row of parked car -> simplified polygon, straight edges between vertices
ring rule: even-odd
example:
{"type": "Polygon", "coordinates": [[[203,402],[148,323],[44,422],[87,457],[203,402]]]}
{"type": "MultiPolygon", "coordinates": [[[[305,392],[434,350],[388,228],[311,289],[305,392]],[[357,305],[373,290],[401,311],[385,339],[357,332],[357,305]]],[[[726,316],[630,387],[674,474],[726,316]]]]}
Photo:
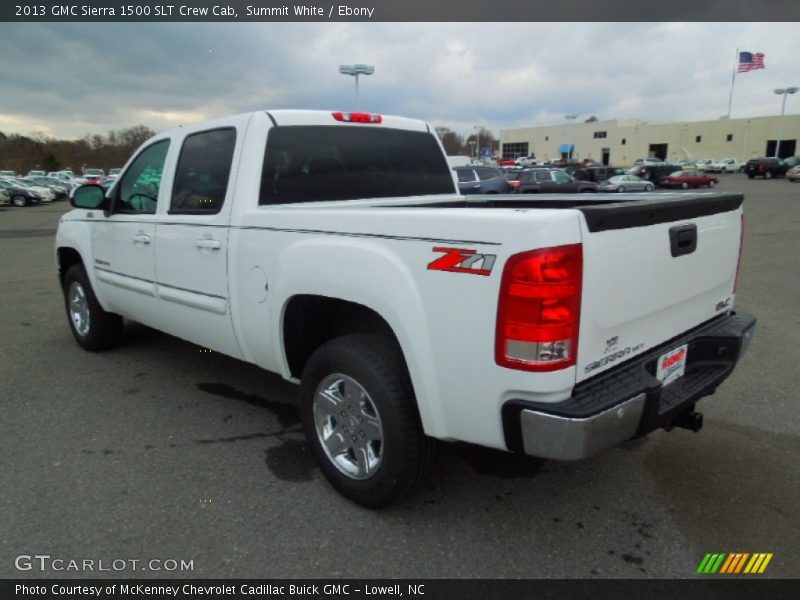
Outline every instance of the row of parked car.
{"type": "Polygon", "coordinates": [[[789,181],[800,181],[800,157],[791,157],[786,159],[768,158],[752,159],[741,165],[734,159],[724,159],[716,163],[708,159],[691,163],[669,163],[653,158],[637,160],[634,166],[627,168],[610,167],[590,162],[572,164],[560,161],[540,165],[530,164],[534,159],[522,156],[524,164],[491,166],[484,164],[467,165],[454,167],[460,191],[465,194],[546,193],[623,192],[653,191],[656,186],[683,189],[706,187],[713,187],[719,183],[716,173],[744,172],[749,178],[761,177],[769,179],[786,175],[789,181]]]}
{"type": "Polygon", "coordinates": [[[14,171],[6,170],[0,170],[0,206],[10,205],[17,207],[31,206],[66,199],[78,186],[88,183],[99,184],[108,188],[117,178],[122,169],[111,169],[107,175],[102,169],[88,168],[80,175],[76,175],[70,170],[47,172],[40,170],[33,170],[24,176],[18,176],[14,171]]]}

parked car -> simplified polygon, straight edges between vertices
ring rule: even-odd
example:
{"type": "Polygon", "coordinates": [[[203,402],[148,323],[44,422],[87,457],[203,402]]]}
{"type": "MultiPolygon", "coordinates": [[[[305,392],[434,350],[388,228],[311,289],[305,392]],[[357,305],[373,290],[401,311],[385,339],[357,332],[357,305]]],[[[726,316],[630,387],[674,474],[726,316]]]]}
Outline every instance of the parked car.
{"type": "Polygon", "coordinates": [[[584,193],[597,191],[597,184],[593,182],[576,180],[568,174],[560,169],[546,168],[532,168],[521,171],[517,177],[518,184],[512,184],[515,193],[584,193]]]}
{"type": "Polygon", "coordinates": [[[790,182],[796,182],[800,181],[800,165],[793,167],[787,172],[786,176],[790,182]]]}
{"type": "Polygon", "coordinates": [[[714,160],[710,158],[701,159],[694,161],[694,170],[704,171],[708,169],[708,167],[714,163],[714,160]]]}
{"type": "Polygon", "coordinates": [[[463,194],[503,194],[511,192],[511,188],[503,172],[498,167],[478,166],[465,166],[453,168],[457,176],[458,185],[459,191],[463,194]]]}
{"type": "Polygon", "coordinates": [[[665,163],[658,164],[640,165],[632,167],[625,174],[634,175],[648,181],[656,183],[662,178],[667,176],[674,172],[681,171],[681,167],[676,165],[665,163]]]}
{"type": "Polygon", "coordinates": [[[745,167],[745,172],[750,179],[757,177],[762,177],[769,179],[786,175],[789,167],[783,160],[773,157],[764,157],[748,160],[745,167]]]}
{"type": "Polygon", "coordinates": [[[693,188],[697,188],[703,186],[714,187],[719,181],[717,177],[697,171],[677,171],[665,177],[662,177],[659,181],[659,185],[665,187],[679,187],[684,189],[693,188]]]}
{"type": "Polygon", "coordinates": [[[515,165],[525,167],[534,166],[538,163],[534,156],[522,156],[515,159],[515,165]]]}
{"type": "MultiPolygon", "coordinates": [[[[92,184],[75,190],[72,210],[60,217],[55,242],[55,270],[65,299],[65,321],[79,347],[98,352],[123,341],[125,317],[275,373],[300,386],[298,408],[308,451],[332,486],[353,501],[369,507],[386,506],[423,487],[433,465],[438,439],[470,443],[549,459],[578,460],[662,428],[701,429],[698,401],[719,388],[741,360],[754,333],[756,318],[733,308],[741,242],[743,195],[690,193],[661,202],[531,197],[496,203],[497,196],[475,196],[467,210],[433,129],[421,121],[362,113],[262,110],[165,131],[144,143],[110,192],[92,184]],[[146,199],[134,187],[147,165],[163,174],[171,189],[146,199]]],[[[92,363],[77,357],[58,357],[75,365],[70,392],[78,397],[91,385],[92,363]]],[[[133,434],[148,423],[132,410],[133,434]]],[[[167,377],[173,366],[152,364],[154,371],[167,377]]],[[[604,465],[625,457],[618,453],[607,456],[604,465]]],[[[674,455],[683,440],[668,440],[674,455]]],[[[124,349],[113,359],[127,362],[124,349]]]]}
{"type": "Polygon", "coordinates": [[[27,177],[38,177],[45,176],[46,172],[42,170],[30,170],[26,176],[27,177]]]}
{"type": "Polygon", "coordinates": [[[6,179],[0,179],[0,188],[4,189],[10,196],[10,202],[12,206],[19,207],[27,206],[41,203],[42,199],[39,195],[30,189],[22,186],[6,179]]]}
{"type": "Polygon", "coordinates": [[[598,187],[598,191],[611,192],[653,191],[655,186],[652,182],[646,181],[634,175],[617,175],[599,183],[598,187]]]}
{"type": "Polygon", "coordinates": [[[709,164],[705,167],[705,171],[711,173],[732,173],[741,171],[741,165],[737,159],[733,158],[724,158],[719,161],[709,164]]]}
{"type": "Polygon", "coordinates": [[[0,170],[0,177],[15,177],[16,173],[12,170],[0,170]]]}
{"type": "Polygon", "coordinates": [[[497,162],[498,166],[503,167],[512,167],[516,166],[516,161],[513,159],[499,159],[497,162]]]}
{"type": "Polygon", "coordinates": [[[658,157],[646,157],[644,158],[640,158],[635,160],[635,165],[641,165],[660,164],[664,163],[664,160],[658,157]]]}
{"type": "Polygon", "coordinates": [[[10,205],[10,195],[8,191],[2,188],[0,188],[0,206],[6,206],[10,205]]]}
{"type": "Polygon", "coordinates": [[[43,202],[51,202],[56,199],[56,194],[50,189],[46,187],[34,184],[24,179],[24,178],[17,177],[15,178],[8,178],[7,180],[14,184],[18,185],[19,187],[31,190],[43,202]]]}
{"type": "Polygon", "coordinates": [[[108,172],[108,177],[118,177],[121,172],[122,172],[122,168],[110,168],[108,172]]]}
{"type": "Polygon", "coordinates": [[[574,178],[579,180],[586,181],[600,182],[607,180],[612,177],[625,174],[625,170],[621,168],[602,166],[584,166],[580,167],[571,167],[563,169],[574,178]]]}
{"type": "Polygon", "coordinates": [[[45,176],[41,177],[33,177],[29,176],[22,179],[35,186],[44,187],[52,191],[55,195],[55,200],[62,200],[67,198],[72,188],[72,186],[57,179],[51,178],[45,176]]]}

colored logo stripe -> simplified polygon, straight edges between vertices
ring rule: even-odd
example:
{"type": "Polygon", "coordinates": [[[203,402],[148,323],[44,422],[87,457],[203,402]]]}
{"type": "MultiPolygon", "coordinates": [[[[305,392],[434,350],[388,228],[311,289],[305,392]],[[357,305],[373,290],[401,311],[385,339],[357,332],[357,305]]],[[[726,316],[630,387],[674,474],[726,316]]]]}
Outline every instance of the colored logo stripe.
{"type": "Polygon", "coordinates": [[[697,569],[696,573],[707,574],[738,574],[742,573],[749,574],[759,574],[764,572],[767,566],[773,557],[773,553],[707,553],[704,557],[697,569]]]}

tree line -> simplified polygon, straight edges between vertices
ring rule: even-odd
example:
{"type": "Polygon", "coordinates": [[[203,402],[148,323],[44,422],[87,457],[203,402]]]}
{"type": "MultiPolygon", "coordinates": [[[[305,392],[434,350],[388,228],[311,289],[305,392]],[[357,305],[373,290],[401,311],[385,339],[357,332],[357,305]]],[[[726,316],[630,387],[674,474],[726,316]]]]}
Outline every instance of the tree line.
{"type": "Polygon", "coordinates": [[[156,133],[145,125],[136,125],[126,129],[112,130],[105,135],[87,134],[78,140],[62,140],[46,137],[40,134],[28,136],[0,133],[0,169],[13,171],[24,174],[33,169],[48,171],[55,171],[68,168],[79,174],[83,168],[101,168],[105,170],[122,166],[138,146],[156,133]]]}
{"type": "Polygon", "coordinates": [[[475,156],[475,144],[479,144],[481,148],[490,148],[492,156],[496,156],[499,151],[499,141],[490,130],[483,128],[466,137],[446,127],[436,127],[436,132],[440,139],[447,155],[452,156],[475,156]]]}

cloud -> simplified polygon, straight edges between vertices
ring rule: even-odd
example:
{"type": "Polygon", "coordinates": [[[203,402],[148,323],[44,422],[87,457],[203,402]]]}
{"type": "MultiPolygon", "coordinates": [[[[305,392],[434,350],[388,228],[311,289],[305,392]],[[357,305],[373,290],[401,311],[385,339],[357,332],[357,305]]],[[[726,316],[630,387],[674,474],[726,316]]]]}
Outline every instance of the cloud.
{"type": "MultiPolygon", "coordinates": [[[[800,48],[795,23],[194,23],[65,23],[0,23],[0,82],[0,131],[77,137],[141,123],[160,130],[189,122],[257,109],[282,108],[352,109],[354,105],[354,81],[338,73],[338,64],[363,62],[377,66],[375,75],[361,78],[362,109],[417,117],[467,133],[478,123],[498,132],[502,128],[559,122],[569,113],[606,119],[683,120],[716,118],[726,112],[735,49],[765,52],[767,69],[737,76],[733,117],[775,114],[780,110],[772,88],[796,83],[796,61],[800,48]]],[[[786,112],[797,113],[800,106],[790,101],[786,112]]]]}

